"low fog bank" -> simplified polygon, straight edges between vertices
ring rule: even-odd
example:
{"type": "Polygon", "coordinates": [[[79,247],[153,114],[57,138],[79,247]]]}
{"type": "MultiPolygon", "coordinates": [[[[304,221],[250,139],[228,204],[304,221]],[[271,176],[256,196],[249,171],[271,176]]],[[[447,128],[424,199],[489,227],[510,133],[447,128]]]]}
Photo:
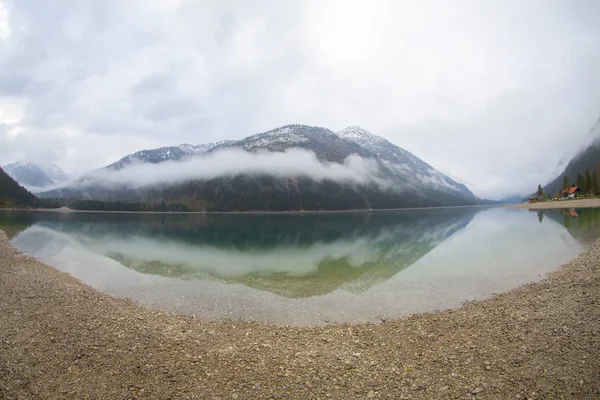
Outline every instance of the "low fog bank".
{"type": "Polygon", "coordinates": [[[23,187],[35,195],[39,195],[57,190],[64,188],[78,185],[87,175],[78,174],[74,177],[70,177],[70,179],[66,181],[53,184],[41,187],[37,186],[27,185],[22,184],[23,187]]]}
{"type": "Polygon", "coordinates": [[[268,175],[280,178],[308,177],[318,181],[327,180],[357,184],[372,183],[389,186],[389,182],[382,178],[380,169],[376,161],[355,155],[348,156],[343,164],[319,161],[314,152],[302,149],[294,148],[281,152],[250,153],[239,149],[228,149],[179,162],[167,162],[158,164],[138,163],[117,171],[106,169],[96,170],[77,182],[79,186],[101,185],[106,186],[124,185],[136,188],[164,184],[175,184],[193,180],[208,180],[213,178],[234,176],[239,174],[260,175],[268,175]]]}

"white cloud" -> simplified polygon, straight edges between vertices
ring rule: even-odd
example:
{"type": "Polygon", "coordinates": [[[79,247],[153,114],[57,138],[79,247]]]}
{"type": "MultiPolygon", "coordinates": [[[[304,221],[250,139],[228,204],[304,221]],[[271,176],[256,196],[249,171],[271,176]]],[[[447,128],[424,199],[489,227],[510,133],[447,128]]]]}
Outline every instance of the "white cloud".
{"type": "Polygon", "coordinates": [[[386,185],[386,181],[379,177],[380,173],[377,162],[354,155],[347,157],[343,164],[319,161],[313,152],[297,148],[280,152],[249,153],[243,150],[235,149],[222,150],[202,157],[197,157],[178,162],[170,162],[158,164],[136,164],[120,170],[114,170],[104,169],[96,171],[86,177],[83,182],[75,183],[83,186],[92,185],[103,185],[107,186],[124,185],[135,187],[149,186],[159,184],[171,184],[194,180],[206,180],[218,177],[229,176],[234,176],[238,174],[261,175],[267,175],[282,178],[310,177],[316,180],[331,180],[358,184],[372,182],[386,185]]]}
{"type": "Polygon", "coordinates": [[[23,112],[10,119],[11,129],[0,130],[0,162],[6,164],[42,148],[53,149],[59,165],[69,171],[100,167],[132,151],[158,145],[207,142],[238,138],[294,122],[337,129],[357,124],[409,150],[437,168],[469,184],[478,196],[497,197],[517,191],[527,192],[552,177],[560,161],[575,153],[600,112],[600,25],[596,24],[600,6],[597,2],[548,0],[486,2],[392,1],[293,0],[282,2],[265,0],[249,3],[241,0],[205,1],[180,0],[84,1],[0,1],[0,102],[19,104],[23,112]]]}
{"type": "Polygon", "coordinates": [[[0,1],[0,42],[8,40],[10,35],[10,29],[8,19],[8,13],[6,8],[2,1],[0,1]]]}

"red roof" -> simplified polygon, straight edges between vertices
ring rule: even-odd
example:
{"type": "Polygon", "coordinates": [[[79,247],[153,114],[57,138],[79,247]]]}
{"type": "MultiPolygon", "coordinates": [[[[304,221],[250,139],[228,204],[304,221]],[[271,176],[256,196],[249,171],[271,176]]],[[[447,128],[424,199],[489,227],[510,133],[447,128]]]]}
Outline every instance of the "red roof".
{"type": "Polygon", "coordinates": [[[564,190],[563,193],[566,193],[570,195],[575,193],[575,192],[580,190],[578,186],[575,186],[564,190]]]}
{"type": "Polygon", "coordinates": [[[579,215],[575,209],[571,209],[571,210],[566,211],[565,210],[564,215],[574,217],[578,217],[579,215]]]}

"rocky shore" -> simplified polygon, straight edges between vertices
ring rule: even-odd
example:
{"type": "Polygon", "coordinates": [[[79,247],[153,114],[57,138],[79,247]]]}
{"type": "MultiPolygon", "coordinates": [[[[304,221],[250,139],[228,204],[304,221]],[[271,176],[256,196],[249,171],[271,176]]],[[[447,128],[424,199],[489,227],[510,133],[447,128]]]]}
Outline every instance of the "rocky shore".
{"type": "Polygon", "coordinates": [[[20,253],[11,247],[4,233],[0,231],[0,399],[39,399],[48,398],[97,399],[154,398],[159,399],[334,398],[455,399],[597,399],[600,395],[600,242],[540,282],[532,283],[485,301],[473,302],[451,311],[413,316],[379,324],[343,325],[303,328],[232,322],[210,323],[185,316],[169,315],[143,308],[130,300],[113,298],[98,292],[73,278],[20,253]]]}
{"type": "Polygon", "coordinates": [[[533,203],[525,203],[505,206],[505,208],[518,209],[522,208],[525,209],[542,209],[587,208],[600,208],[600,198],[582,198],[580,199],[572,199],[564,200],[548,201],[533,203]]]}

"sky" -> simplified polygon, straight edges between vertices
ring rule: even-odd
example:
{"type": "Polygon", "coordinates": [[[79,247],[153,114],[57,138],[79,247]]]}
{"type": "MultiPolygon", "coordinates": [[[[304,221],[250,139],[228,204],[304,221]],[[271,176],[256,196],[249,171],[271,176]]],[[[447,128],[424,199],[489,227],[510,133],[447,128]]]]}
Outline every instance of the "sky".
{"type": "Polygon", "coordinates": [[[31,155],[51,160],[71,175],[104,166],[138,150],[185,143],[196,144],[239,138],[289,124],[317,125],[337,131],[354,124],[384,137],[467,186],[479,197],[498,199],[508,194],[529,193],[555,177],[574,154],[591,139],[590,129],[600,116],[600,2],[594,0],[466,1],[238,0],[128,0],[0,0],[0,166],[31,155]]]}

